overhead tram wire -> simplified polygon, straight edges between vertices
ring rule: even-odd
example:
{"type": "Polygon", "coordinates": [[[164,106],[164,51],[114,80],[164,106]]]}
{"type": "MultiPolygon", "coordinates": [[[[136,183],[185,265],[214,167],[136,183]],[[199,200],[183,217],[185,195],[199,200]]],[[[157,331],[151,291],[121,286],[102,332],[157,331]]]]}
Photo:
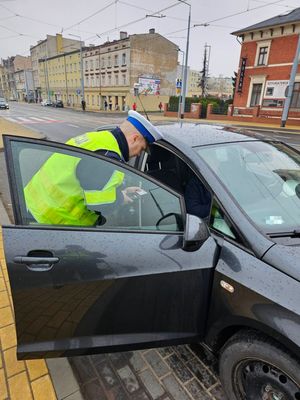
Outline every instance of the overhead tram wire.
{"type": "MultiPolygon", "coordinates": [[[[229,18],[239,15],[247,13],[257,9],[263,8],[272,5],[277,4],[286,0],[277,0],[274,2],[269,3],[261,6],[254,7],[248,10],[237,12],[233,14],[228,15],[212,20],[200,23],[198,23],[191,27],[191,29],[195,29],[195,25],[200,26],[209,26],[212,22],[216,22],[229,18]]],[[[165,36],[170,36],[170,35],[186,31],[187,29],[188,28],[184,28],[182,29],[163,34],[165,36]]]]}
{"type": "Polygon", "coordinates": [[[66,28],[63,28],[62,32],[70,29],[81,24],[91,18],[95,16],[104,11],[116,3],[116,0],[111,1],[109,4],[102,8],[98,10],[92,14],[87,17],[86,17],[78,22],[66,28]]]}

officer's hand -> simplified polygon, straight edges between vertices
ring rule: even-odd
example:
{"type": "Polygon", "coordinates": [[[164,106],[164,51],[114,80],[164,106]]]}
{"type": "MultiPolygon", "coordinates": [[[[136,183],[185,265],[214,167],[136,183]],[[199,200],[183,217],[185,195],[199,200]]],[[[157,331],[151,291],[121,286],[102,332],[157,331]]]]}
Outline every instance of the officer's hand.
{"type": "Polygon", "coordinates": [[[124,199],[124,204],[128,204],[133,202],[137,197],[138,199],[138,194],[136,194],[134,193],[141,189],[139,188],[141,187],[127,187],[126,189],[122,190],[122,192],[124,199]]]}

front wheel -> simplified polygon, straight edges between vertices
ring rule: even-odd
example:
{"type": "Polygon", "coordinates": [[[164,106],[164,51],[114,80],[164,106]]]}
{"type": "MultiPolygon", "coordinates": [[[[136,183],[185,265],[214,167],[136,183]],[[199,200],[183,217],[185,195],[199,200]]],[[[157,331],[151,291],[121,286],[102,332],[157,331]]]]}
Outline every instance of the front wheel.
{"type": "Polygon", "coordinates": [[[230,400],[300,400],[300,362],[280,345],[274,341],[254,331],[244,331],[233,336],[224,346],[221,352],[220,361],[220,378],[225,392],[230,400]]]}

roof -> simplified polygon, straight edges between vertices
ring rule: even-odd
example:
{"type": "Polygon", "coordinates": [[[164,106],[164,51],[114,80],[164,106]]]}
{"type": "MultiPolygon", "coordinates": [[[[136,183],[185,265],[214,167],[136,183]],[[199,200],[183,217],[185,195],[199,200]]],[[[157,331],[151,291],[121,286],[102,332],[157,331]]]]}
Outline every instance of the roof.
{"type": "Polygon", "coordinates": [[[232,32],[232,34],[238,36],[244,33],[252,31],[261,29],[281,25],[279,26],[284,25],[292,23],[300,22],[300,8],[297,8],[287,13],[284,13],[263,21],[258,23],[239,30],[234,32],[232,32]]]}
{"type": "Polygon", "coordinates": [[[236,133],[234,130],[229,127],[218,125],[209,125],[201,124],[183,123],[182,128],[180,123],[175,123],[177,124],[162,125],[158,127],[163,134],[166,140],[171,143],[173,138],[182,141],[186,144],[191,147],[215,144],[219,143],[245,141],[258,140],[256,139],[240,133],[236,133]]]}

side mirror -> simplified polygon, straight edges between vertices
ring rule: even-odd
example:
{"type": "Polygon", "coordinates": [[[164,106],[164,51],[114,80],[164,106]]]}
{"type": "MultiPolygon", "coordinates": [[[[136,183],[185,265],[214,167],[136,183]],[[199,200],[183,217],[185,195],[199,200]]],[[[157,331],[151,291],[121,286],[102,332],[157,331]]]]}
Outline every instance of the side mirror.
{"type": "Polygon", "coordinates": [[[203,220],[196,216],[187,213],[186,218],[186,224],[184,234],[183,245],[183,249],[187,251],[194,251],[199,249],[205,241],[209,238],[210,234],[208,228],[206,224],[203,220]]]}

